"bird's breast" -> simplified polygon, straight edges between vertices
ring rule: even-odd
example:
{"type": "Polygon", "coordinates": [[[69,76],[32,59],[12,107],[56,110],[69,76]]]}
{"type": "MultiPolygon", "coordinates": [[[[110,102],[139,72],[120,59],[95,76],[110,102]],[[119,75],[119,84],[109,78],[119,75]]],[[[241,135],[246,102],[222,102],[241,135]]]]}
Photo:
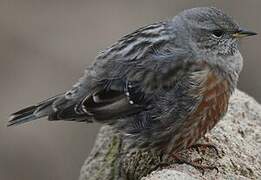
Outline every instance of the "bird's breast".
{"type": "MultiPolygon", "coordinates": [[[[202,83],[200,89],[197,93],[201,94],[202,98],[200,102],[195,109],[187,118],[179,129],[179,136],[175,137],[175,143],[172,151],[177,152],[181,150],[189,147],[195,143],[198,139],[205,135],[205,133],[212,129],[216,124],[223,116],[227,112],[229,99],[230,95],[229,86],[227,80],[223,79],[214,73],[210,71],[206,71],[207,75],[205,73],[204,80],[202,79],[202,83]]],[[[202,78],[204,74],[199,74],[202,78]]]]}

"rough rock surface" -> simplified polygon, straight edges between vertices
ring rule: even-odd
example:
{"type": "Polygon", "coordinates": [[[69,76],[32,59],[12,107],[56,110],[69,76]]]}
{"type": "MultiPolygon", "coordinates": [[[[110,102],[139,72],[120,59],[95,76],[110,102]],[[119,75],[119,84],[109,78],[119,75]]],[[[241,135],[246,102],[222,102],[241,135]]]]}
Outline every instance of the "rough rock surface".
{"type": "Polygon", "coordinates": [[[213,170],[206,170],[203,175],[201,170],[195,169],[194,167],[184,164],[180,164],[171,159],[163,159],[153,152],[144,152],[137,150],[130,149],[127,142],[123,141],[120,136],[115,133],[114,130],[107,126],[103,127],[98,135],[95,145],[89,157],[84,164],[81,171],[79,180],[114,180],[123,179],[134,180],[138,179],[147,180],[168,180],[183,179],[187,180],[202,179],[261,179],[261,106],[255,100],[244,93],[237,90],[232,97],[230,101],[229,111],[225,116],[210,133],[200,140],[201,143],[209,143],[215,145],[219,150],[219,156],[211,149],[192,149],[186,150],[180,154],[190,160],[201,159],[201,163],[207,165],[216,165],[219,171],[213,170]]]}

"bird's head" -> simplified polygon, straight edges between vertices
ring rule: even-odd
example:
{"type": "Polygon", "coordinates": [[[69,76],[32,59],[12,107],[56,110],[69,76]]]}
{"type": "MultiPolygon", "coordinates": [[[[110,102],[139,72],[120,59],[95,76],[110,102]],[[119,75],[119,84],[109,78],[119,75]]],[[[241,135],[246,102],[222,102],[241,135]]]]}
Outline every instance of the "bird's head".
{"type": "Polygon", "coordinates": [[[209,61],[209,63],[224,65],[224,63],[231,68],[236,71],[240,72],[242,67],[242,58],[239,52],[239,40],[246,37],[258,34],[251,31],[245,30],[241,27],[238,24],[235,20],[226,14],[222,11],[214,7],[200,7],[186,10],[177,15],[173,20],[174,25],[177,32],[177,36],[181,35],[185,46],[193,51],[195,55],[199,57],[209,61]],[[222,62],[227,60],[231,62],[222,62]]]}

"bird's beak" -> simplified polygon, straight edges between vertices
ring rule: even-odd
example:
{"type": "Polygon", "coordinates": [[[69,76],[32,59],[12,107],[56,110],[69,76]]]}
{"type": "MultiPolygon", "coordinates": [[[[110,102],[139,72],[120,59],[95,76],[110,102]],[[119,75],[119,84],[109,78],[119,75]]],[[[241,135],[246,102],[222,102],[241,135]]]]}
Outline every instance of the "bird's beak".
{"type": "Polygon", "coordinates": [[[255,32],[244,29],[239,29],[237,32],[233,33],[233,37],[237,38],[241,38],[250,36],[257,35],[257,33],[255,32]]]}

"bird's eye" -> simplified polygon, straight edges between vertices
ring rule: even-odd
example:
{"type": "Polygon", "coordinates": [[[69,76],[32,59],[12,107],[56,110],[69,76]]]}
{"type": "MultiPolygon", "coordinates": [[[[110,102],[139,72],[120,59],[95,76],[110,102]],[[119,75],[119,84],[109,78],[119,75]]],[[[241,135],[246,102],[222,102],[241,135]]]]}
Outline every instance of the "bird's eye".
{"type": "Polygon", "coordinates": [[[224,31],[220,30],[213,30],[212,32],[213,36],[218,37],[218,38],[222,36],[224,33],[224,31]]]}

